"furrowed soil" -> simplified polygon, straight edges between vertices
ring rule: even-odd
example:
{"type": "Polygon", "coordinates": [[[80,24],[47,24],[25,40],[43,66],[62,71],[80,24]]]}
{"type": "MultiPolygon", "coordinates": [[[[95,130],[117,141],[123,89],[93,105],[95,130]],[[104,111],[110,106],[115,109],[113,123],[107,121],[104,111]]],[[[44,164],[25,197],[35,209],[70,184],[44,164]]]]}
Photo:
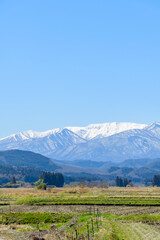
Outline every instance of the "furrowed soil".
{"type": "Polygon", "coordinates": [[[160,212],[160,206],[134,206],[100,206],[84,205],[55,205],[49,206],[51,205],[39,206],[28,206],[14,205],[10,206],[6,205],[8,206],[0,206],[0,213],[7,212],[49,212],[64,213],[62,212],[69,213],[94,213],[94,211],[97,211],[97,207],[101,213],[108,213],[120,215],[124,215],[139,214],[139,215],[146,214],[159,214],[160,212]]]}

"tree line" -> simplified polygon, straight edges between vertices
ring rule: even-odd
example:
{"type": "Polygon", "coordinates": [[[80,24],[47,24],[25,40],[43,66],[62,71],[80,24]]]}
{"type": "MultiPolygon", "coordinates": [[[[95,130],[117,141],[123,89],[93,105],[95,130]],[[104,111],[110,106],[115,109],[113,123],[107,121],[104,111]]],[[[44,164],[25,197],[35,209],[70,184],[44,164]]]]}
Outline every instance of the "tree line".
{"type": "Polygon", "coordinates": [[[115,185],[118,187],[125,187],[132,182],[130,181],[132,180],[130,180],[126,178],[121,178],[117,176],[115,181],[115,185]]]}
{"type": "Polygon", "coordinates": [[[62,174],[60,173],[45,172],[44,171],[40,177],[41,180],[42,178],[44,184],[45,183],[47,185],[53,185],[57,187],[63,187],[64,183],[64,178],[62,174]]]}

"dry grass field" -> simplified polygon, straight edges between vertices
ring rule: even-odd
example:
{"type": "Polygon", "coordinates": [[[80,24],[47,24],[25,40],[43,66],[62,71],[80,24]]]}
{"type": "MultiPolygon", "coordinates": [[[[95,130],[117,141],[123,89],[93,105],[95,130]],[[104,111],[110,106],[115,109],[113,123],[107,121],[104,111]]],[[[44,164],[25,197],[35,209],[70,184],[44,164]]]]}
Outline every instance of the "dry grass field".
{"type": "Polygon", "coordinates": [[[32,188],[19,188],[13,189],[5,188],[0,188],[0,240],[11,240],[34,239],[34,238],[47,240],[54,239],[91,239],[132,240],[146,239],[144,240],[160,239],[160,188],[155,187],[127,188],[118,188],[114,187],[104,188],[72,187],[68,187],[64,188],[53,188],[45,191],[32,188]]]}

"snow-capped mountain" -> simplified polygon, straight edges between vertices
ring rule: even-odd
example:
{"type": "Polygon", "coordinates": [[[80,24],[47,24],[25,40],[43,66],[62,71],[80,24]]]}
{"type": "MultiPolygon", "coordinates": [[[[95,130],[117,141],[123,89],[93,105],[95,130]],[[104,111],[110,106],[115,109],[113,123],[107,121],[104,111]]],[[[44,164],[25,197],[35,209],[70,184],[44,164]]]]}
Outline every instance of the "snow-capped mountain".
{"type": "Polygon", "coordinates": [[[154,123],[142,129],[135,129],[124,131],[120,133],[115,134],[108,137],[94,138],[84,143],[77,145],[69,152],[65,154],[65,159],[73,159],[72,156],[74,156],[74,159],[89,159],[103,161],[121,161],[126,159],[145,158],[154,158],[160,157],[160,123],[154,123]]]}
{"type": "Polygon", "coordinates": [[[66,128],[72,131],[83,138],[87,140],[93,139],[95,137],[107,137],[126,130],[137,129],[142,129],[148,125],[143,124],[129,123],[122,122],[122,123],[113,122],[111,123],[95,124],[91,124],[86,127],[68,127],[66,128]]]}
{"type": "Polygon", "coordinates": [[[55,129],[50,131],[42,132],[35,132],[31,131],[21,132],[17,134],[14,134],[8,137],[1,139],[0,140],[0,150],[7,150],[12,149],[27,150],[42,154],[47,156],[53,152],[55,152],[55,153],[61,149],[70,148],[68,147],[73,146],[82,142],[86,141],[80,137],[76,134],[67,129],[55,129]]]}
{"type": "Polygon", "coordinates": [[[0,139],[0,150],[18,149],[23,150],[27,150],[42,154],[56,159],[67,160],[84,159],[106,161],[119,161],[131,158],[140,158],[149,157],[153,158],[160,157],[160,123],[154,123],[150,125],[130,123],[120,123],[112,122],[114,123],[92,124],[86,127],[68,127],[60,129],[55,129],[43,132],[26,131],[15,134],[5,138],[0,139]]]}

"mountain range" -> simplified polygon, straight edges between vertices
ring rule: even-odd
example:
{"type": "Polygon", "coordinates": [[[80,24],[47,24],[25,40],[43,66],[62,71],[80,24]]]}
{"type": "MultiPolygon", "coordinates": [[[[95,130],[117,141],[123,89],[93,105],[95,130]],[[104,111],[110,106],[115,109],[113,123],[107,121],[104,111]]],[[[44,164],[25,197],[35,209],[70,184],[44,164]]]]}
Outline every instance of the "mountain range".
{"type": "Polygon", "coordinates": [[[154,175],[160,175],[160,158],[154,159],[130,159],[120,162],[108,162],[85,160],[70,161],[54,160],[54,161],[40,154],[34,153],[29,151],[15,150],[0,151],[0,185],[9,182],[14,175],[18,181],[23,181],[32,183],[38,180],[43,171],[60,172],[64,175],[66,183],[77,182],[81,180],[92,181],[115,181],[116,176],[125,177],[135,182],[142,182],[151,183],[154,175]]]}
{"type": "Polygon", "coordinates": [[[112,122],[114,123],[92,124],[86,127],[68,127],[55,129],[43,132],[28,131],[22,132],[0,139],[0,151],[15,149],[30,151],[42,154],[50,158],[55,159],[71,161],[74,160],[87,160],[108,162],[109,161],[119,162],[127,159],[148,158],[156,158],[160,157],[160,123],[153,123],[149,125],[132,123],[120,123],[112,122]]]}

